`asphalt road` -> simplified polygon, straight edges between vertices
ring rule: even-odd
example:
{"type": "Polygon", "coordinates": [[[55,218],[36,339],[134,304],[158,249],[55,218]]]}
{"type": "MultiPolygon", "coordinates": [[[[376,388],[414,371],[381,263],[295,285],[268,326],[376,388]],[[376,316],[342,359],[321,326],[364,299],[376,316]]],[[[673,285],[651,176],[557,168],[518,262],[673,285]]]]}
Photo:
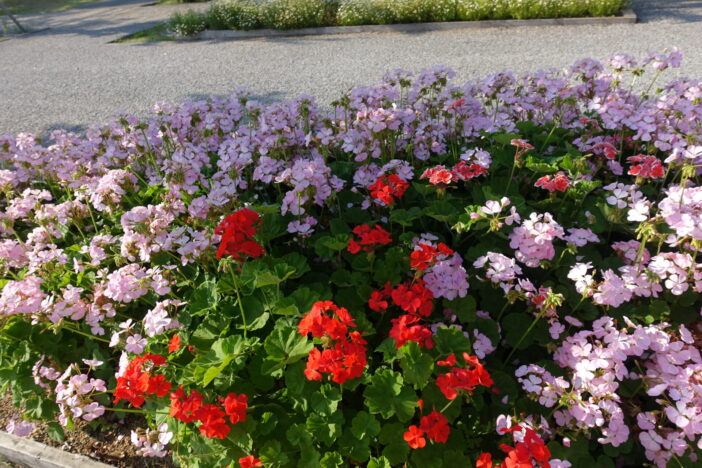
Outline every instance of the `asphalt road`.
{"type": "Polygon", "coordinates": [[[437,64],[452,66],[461,81],[506,69],[522,72],[551,67],[564,67],[583,57],[603,58],[612,53],[625,52],[642,57],[648,52],[676,46],[686,55],[678,74],[702,78],[702,47],[698,47],[702,31],[702,1],[684,0],[633,0],[633,7],[641,21],[634,25],[529,27],[446,31],[426,33],[372,33],[213,42],[163,42],[147,44],[110,44],[112,40],[154,24],[170,15],[175,7],[147,6],[148,0],[107,0],[65,12],[24,18],[36,28],[49,27],[44,31],[0,41],[0,134],[23,132],[41,133],[54,127],[81,131],[91,124],[103,122],[119,111],[143,114],[157,101],[176,102],[211,95],[227,95],[238,86],[250,88],[262,99],[269,101],[290,98],[302,93],[317,96],[319,104],[327,104],[350,86],[376,83],[386,71],[398,68],[417,70],[437,64]]]}

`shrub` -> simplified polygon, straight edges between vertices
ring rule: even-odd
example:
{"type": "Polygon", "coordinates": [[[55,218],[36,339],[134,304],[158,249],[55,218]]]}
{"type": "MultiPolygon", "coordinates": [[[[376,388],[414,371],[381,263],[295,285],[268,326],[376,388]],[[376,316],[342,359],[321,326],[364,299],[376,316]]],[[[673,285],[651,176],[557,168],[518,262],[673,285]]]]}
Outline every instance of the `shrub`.
{"type": "Polygon", "coordinates": [[[270,0],[263,7],[263,21],[266,27],[276,29],[289,29],[325,26],[336,22],[335,18],[338,7],[338,2],[331,0],[270,0]]]}
{"type": "Polygon", "coordinates": [[[349,0],[342,2],[337,13],[338,24],[344,26],[375,24],[392,24],[395,20],[395,15],[390,3],[385,0],[349,0]]]}
{"type": "Polygon", "coordinates": [[[211,6],[208,13],[205,17],[208,29],[217,30],[237,29],[248,30],[261,28],[263,23],[260,13],[258,5],[247,0],[216,0],[211,6]]]}
{"type": "Polygon", "coordinates": [[[254,29],[259,28],[288,29],[340,25],[355,25],[453,21],[458,20],[548,18],[552,17],[597,15],[604,16],[616,14],[626,4],[626,0],[494,0],[274,0],[216,0],[202,16],[202,20],[196,20],[189,11],[184,19],[179,15],[171,21],[173,30],[200,32],[203,22],[209,29],[254,29]]]}
{"type": "Polygon", "coordinates": [[[207,22],[204,16],[193,10],[188,10],[184,12],[175,12],[169,21],[169,27],[177,36],[190,36],[198,33],[206,29],[207,22]]]}
{"type": "MultiPolygon", "coordinates": [[[[0,137],[0,275],[0,376],[28,420],[55,419],[49,430],[57,437],[80,418],[100,427],[127,413],[143,413],[145,428],[134,431],[132,440],[143,456],[162,457],[170,453],[181,466],[351,466],[493,466],[493,457],[508,460],[503,466],[571,467],[668,465],[693,466],[700,453],[702,264],[697,255],[702,244],[702,107],[699,81],[680,78],[646,95],[631,91],[630,80],[680,64],[679,52],[650,55],[642,64],[621,53],[602,63],[585,58],[563,73],[552,70],[521,76],[506,72],[456,86],[451,69],[439,66],[416,75],[393,71],[377,86],[356,88],[340,98],[331,112],[321,112],[309,97],[263,106],[242,90],[228,98],[161,106],[145,121],[128,115],[80,136],[56,131],[45,145],[30,134],[0,137]]],[[[7,430],[26,435],[33,422],[12,421],[7,430]]]]}

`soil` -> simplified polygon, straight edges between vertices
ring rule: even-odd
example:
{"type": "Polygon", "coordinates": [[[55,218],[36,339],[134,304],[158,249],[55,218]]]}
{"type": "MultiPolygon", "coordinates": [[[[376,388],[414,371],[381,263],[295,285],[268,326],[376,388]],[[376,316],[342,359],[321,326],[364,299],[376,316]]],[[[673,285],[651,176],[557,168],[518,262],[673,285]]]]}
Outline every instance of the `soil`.
{"type": "MultiPolygon", "coordinates": [[[[101,419],[101,423],[99,429],[92,429],[86,421],[75,422],[76,430],[65,430],[65,438],[61,443],[53,439],[47,434],[47,424],[39,422],[29,438],[38,442],[72,453],[83,455],[106,464],[120,468],[176,468],[168,456],[162,459],[142,456],[138,454],[130,439],[131,430],[140,427],[145,427],[145,422],[143,418],[137,415],[130,415],[124,419],[119,419],[115,414],[105,414],[101,419]]],[[[6,394],[0,396],[0,430],[4,429],[9,420],[14,417],[18,419],[22,418],[21,410],[13,406],[11,397],[6,394]]],[[[0,468],[7,466],[25,468],[19,465],[0,460],[0,468]]]]}

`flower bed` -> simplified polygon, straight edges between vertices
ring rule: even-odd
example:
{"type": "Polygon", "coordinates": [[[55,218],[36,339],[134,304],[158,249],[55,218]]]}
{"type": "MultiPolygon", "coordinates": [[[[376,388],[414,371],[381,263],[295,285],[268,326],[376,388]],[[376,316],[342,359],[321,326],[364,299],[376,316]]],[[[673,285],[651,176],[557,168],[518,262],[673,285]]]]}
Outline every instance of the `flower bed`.
{"type": "Polygon", "coordinates": [[[181,466],[477,466],[603,467],[614,466],[693,466],[700,453],[702,264],[696,260],[702,238],[700,82],[682,78],[655,89],[661,71],[680,63],[679,52],[650,55],[641,65],[623,53],[605,61],[580,60],[566,73],[550,71],[517,77],[507,71],[458,86],[450,69],[437,67],[414,76],[397,70],[377,86],[355,88],[322,114],[310,97],[264,106],[238,90],[231,98],[158,106],[146,121],[127,115],[80,136],[55,131],[48,146],[27,133],[0,139],[2,201],[0,379],[27,412],[7,429],[16,434],[30,433],[35,419],[52,420],[46,430],[58,438],[82,419],[98,429],[105,415],[144,414],[146,426],[131,435],[143,457],[171,457],[181,466]],[[651,93],[632,93],[629,81],[652,69],[651,93]]]}
{"type": "Polygon", "coordinates": [[[464,21],[495,19],[518,19],[599,16],[612,16],[621,12],[628,4],[627,0],[413,0],[269,0],[265,1],[247,0],[215,0],[207,11],[200,13],[191,10],[174,14],[169,23],[170,29],[179,35],[190,36],[206,29],[217,30],[290,29],[331,26],[376,25],[406,23],[464,21]]]}

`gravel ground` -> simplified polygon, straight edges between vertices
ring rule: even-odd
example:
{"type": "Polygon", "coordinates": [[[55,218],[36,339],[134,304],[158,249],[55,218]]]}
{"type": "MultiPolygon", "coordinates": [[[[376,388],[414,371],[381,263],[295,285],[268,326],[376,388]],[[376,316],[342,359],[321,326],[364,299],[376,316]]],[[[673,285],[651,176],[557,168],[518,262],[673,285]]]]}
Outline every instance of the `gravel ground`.
{"type": "Polygon", "coordinates": [[[39,133],[56,127],[80,131],[91,124],[105,121],[119,111],[143,114],[157,101],[176,102],[210,95],[227,95],[238,86],[248,87],[266,101],[290,98],[303,93],[314,95],[321,104],[327,104],[350,86],[376,83],[386,71],[401,68],[416,70],[438,64],[447,64],[455,69],[460,81],[502,70],[532,71],[538,68],[564,67],[583,57],[603,58],[613,52],[626,52],[639,56],[676,45],[686,54],[680,74],[702,78],[702,48],[699,43],[702,26],[702,1],[684,0],[632,0],[640,22],[634,25],[498,28],[417,33],[376,33],[210,42],[163,42],[147,44],[109,44],[112,40],[155,24],[183,6],[154,6],[143,0],[108,0],[60,13],[24,18],[34,27],[50,27],[44,31],[0,41],[0,134],[25,131],[39,133]]]}

